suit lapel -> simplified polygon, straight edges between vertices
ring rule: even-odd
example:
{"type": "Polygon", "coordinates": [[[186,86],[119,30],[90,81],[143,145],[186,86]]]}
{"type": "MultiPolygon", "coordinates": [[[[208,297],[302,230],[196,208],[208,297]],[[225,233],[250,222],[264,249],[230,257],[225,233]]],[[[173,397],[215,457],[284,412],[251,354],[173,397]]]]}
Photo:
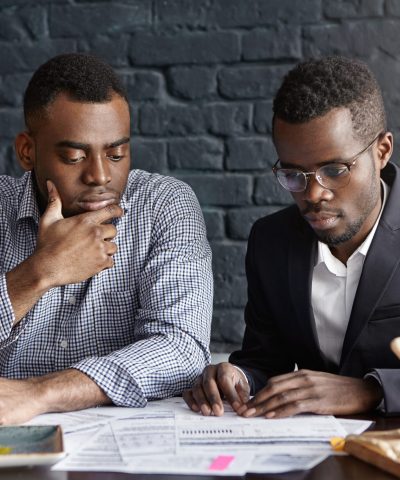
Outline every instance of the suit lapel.
{"type": "Polygon", "coordinates": [[[373,240],[364,263],[362,274],[360,279],[343,345],[340,368],[343,366],[364,326],[368,321],[384,292],[400,260],[399,255],[395,253],[400,251],[400,217],[398,211],[398,204],[400,197],[400,185],[398,173],[398,168],[388,163],[389,171],[389,183],[393,182],[388,199],[373,240]]]}

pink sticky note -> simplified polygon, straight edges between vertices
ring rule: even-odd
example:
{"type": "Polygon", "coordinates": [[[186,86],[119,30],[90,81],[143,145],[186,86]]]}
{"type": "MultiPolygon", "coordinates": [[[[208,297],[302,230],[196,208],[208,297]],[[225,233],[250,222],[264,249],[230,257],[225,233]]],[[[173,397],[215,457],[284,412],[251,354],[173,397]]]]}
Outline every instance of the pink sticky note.
{"type": "Polygon", "coordinates": [[[235,456],[222,456],[222,455],[215,458],[209,467],[209,470],[220,471],[222,471],[229,467],[230,463],[234,460],[235,456]]]}

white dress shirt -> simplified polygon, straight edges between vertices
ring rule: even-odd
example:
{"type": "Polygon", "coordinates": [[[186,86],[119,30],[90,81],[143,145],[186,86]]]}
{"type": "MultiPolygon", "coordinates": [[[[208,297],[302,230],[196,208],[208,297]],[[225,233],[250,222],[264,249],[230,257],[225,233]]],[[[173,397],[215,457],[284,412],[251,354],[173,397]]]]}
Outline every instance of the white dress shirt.
{"type": "Polygon", "coordinates": [[[327,359],[335,364],[339,365],[345,335],[364,262],[377,228],[389,192],[389,188],[381,179],[383,195],[382,207],[374,226],[362,244],[352,254],[345,265],[332,254],[328,246],[322,242],[318,242],[318,252],[312,279],[312,293],[311,298],[319,344],[322,353],[327,359]]]}

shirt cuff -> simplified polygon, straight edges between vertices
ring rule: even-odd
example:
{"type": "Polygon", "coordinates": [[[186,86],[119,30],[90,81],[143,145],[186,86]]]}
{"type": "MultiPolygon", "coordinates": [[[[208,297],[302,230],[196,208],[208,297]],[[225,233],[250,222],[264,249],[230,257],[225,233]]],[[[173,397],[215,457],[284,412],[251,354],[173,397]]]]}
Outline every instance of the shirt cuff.
{"type": "Polygon", "coordinates": [[[250,384],[245,371],[239,367],[235,365],[233,365],[234,367],[235,368],[242,373],[246,380],[247,384],[247,385],[251,385],[250,384]]]}
{"type": "MultiPolygon", "coordinates": [[[[368,372],[364,377],[364,379],[371,378],[375,379],[380,386],[383,387],[382,383],[379,377],[376,372],[368,372]]],[[[384,397],[383,397],[381,401],[377,407],[375,409],[383,413],[386,413],[386,409],[384,397]]]]}
{"type": "Polygon", "coordinates": [[[69,367],[74,368],[84,373],[94,381],[105,393],[115,405],[127,407],[143,407],[147,405],[147,400],[144,396],[142,390],[137,382],[120,366],[106,358],[98,357],[91,357],[69,367]]]}
{"type": "Polygon", "coordinates": [[[6,347],[18,339],[24,329],[27,322],[27,318],[22,319],[18,324],[14,326],[15,318],[14,311],[9,296],[7,287],[6,276],[5,274],[0,274],[0,350],[6,347]]]}

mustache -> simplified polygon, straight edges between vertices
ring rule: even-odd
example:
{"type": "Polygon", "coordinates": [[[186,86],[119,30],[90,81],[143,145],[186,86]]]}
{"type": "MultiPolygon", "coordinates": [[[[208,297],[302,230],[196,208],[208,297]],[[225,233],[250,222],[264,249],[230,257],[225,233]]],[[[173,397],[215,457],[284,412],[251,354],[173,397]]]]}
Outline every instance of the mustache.
{"type": "Polygon", "coordinates": [[[314,205],[309,205],[305,207],[306,208],[300,210],[301,215],[304,216],[310,214],[323,214],[337,216],[342,216],[342,211],[340,210],[333,210],[326,208],[322,205],[318,204],[314,205]]]}

